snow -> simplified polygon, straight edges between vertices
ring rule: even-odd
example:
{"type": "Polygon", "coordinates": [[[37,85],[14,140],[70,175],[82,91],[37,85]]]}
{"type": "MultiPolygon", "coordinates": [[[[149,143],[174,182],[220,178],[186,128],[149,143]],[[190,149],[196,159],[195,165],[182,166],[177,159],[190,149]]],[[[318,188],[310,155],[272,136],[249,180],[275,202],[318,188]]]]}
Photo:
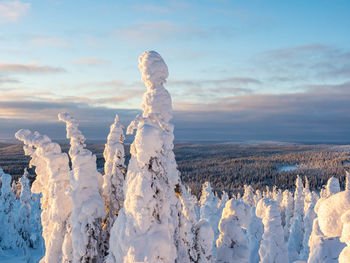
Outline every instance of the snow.
{"type": "Polygon", "coordinates": [[[242,226],[250,223],[246,223],[250,221],[250,210],[246,204],[240,201],[234,199],[230,199],[226,204],[224,209],[222,215],[219,225],[220,235],[216,242],[217,244],[217,262],[230,263],[244,263],[249,261],[249,247],[248,240],[243,231],[242,226]],[[246,210],[249,210],[249,213],[247,214],[246,210]]]}
{"type": "MultiPolygon", "coordinates": [[[[78,121],[67,113],[60,113],[58,116],[59,120],[66,123],[67,137],[70,141],[70,145],[69,154],[71,158],[72,166],[72,171],[70,174],[70,190],[69,194],[71,198],[73,207],[70,219],[71,227],[71,234],[73,250],[73,262],[90,261],[98,260],[102,256],[99,250],[98,244],[102,243],[100,231],[101,227],[102,219],[105,215],[104,202],[101,195],[101,182],[102,177],[98,172],[96,166],[96,156],[85,148],[85,138],[78,128],[78,121]]],[[[69,247],[65,251],[70,252],[69,247]]],[[[66,244],[69,245],[68,241],[66,244]]]]}
{"type": "Polygon", "coordinates": [[[157,262],[174,262],[177,256],[177,244],[179,244],[179,217],[180,213],[179,206],[180,201],[175,194],[176,188],[181,192],[179,173],[176,168],[175,157],[173,151],[173,125],[169,123],[172,116],[172,105],[170,95],[163,85],[168,75],[168,70],[164,61],[156,51],[147,51],[140,56],[139,65],[142,75],[142,79],[146,86],[147,90],[144,95],[142,105],[143,115],[136,118],[128,127],[127,133],[132,133],[136,128],[136,134],[130,150],[132,156],[129,163],[125,186],[125,197],[124,206],[121,210],[112,229],[110,244],[110,254],[107,262],[142,262],[146,261],[150,263],[157,262]]]}
{"type": "Polygon", "coordinates": [[[69,187],[69,171],[68,156],[61,152],[60,146],[56,143],[51,142],[50,138],[37,132],[32,133],[31,131],[22,129],[15,134],[16,138],[24,143],[24,152],[31,157],[30,164],[36,166],[35,171],[37,176],[32,186],[32,191],[37,194],[42,193],[41,204],[41,208],[43,211],[41,215],[41,219],[46,251],[41,263],[51,263],[60,262],[63,258],[70,257],[70,255],[62,255],[62,246],[65,242],[66,238],[70,239],[70,235],[66,235],[69,223],[69,218],[72,208],[71,201],[66,192],[69,187]]]}

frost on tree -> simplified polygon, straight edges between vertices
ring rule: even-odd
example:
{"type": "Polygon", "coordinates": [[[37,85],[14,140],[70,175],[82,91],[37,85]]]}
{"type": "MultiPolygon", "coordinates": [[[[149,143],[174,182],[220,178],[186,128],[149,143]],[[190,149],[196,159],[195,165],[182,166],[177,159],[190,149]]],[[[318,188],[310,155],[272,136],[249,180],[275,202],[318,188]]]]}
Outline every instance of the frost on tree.
{"type": "Polygon", "coordinates": [[[0,232],[0,249],[13,249],[17,248],[19,240],[18,236],[16,232],[16,227],[14,223],[16,221],[15,214],[15,198],[13,193],[11,190],[11,182],[12,178],[11,175],[4,173],[2,169],[0,169],[1,190],[0,193],[0,225],[1,223],[0,232]]]}
{"type": "Polygon", "coordinates": [[[308,261],[309,263],[330,262],[338,262],[338,257],[345,244],[340,241],[340,237],[342,236],[343,226],[344,222],[342,216],[345,213],[350,210],[350,191],[344,191],[335,194],[325,199],[320,199],[315,208],[318,217],[314,220],[313,229],[309,242],[310,250],[310,255],[308,261]]]}
{"type": "Polygon", "coordinates": [[[262,238],[263,233],[264,231],[264,227],[262,223],[262,220],[256,216],[256,207],[251,207],[251,218],[250,223],[247,230],[247,234],[250,248],[249,263],[257,263],[260,261],[259,252],[260,245],[262,238]]]}
{"type": "Polygon", "coordinates": [[[342,232],[341,236],[340,241],[346,243],[347,246],[343,249],[339,256],[339,263],[346,263],[350,262],[350,210],[349,210],[343,214],[341,218],[341,219],[343,226],[342,232]]]}
{"type": "Polygon", "coordinates": [[[107,252],[109,245],[109,236],[110,230],[122,206],[124,200],[123,191],[123,187],[125,172],[126,171],[124,162],[125,158],[124,147],[123,143],[125,138],[123,132],[124,127],[120,124],[118,115],[116,115],[114,122],[111,126],[103,154],[105,160],[103,181],[103,196],[105,201],[105,205],[107,213],[106,217],[103,223],[103,253],[107,252]]]}
{"type": "Polygon", "coordinates": [[[281,214],[282,226],[284,230],[284,234],[285,240],[286,242],[289,238],[289,233],[291,224],[291,220],[293,216],[294,204],[293,195],[287,190],[286,189],[283,193],[283,196],[281,204],[281,214]]]}
{"type": "Polygon", "coordinates": [[[172,104],[170,94],[163,86],[168,76],[168,68],[161,56],[155,51],[147,51],[140,56],[139,65],[142,75],[142,80],[145,84],[147,89],[143,97],[142,109],[144,114],[136,118],[129,126],[127,131],[130,135],[136,129],[135,139],[130,148],[131,156],[128,168],[125,185],[125,199],[124,204],[111,230],[110,251],[107,262],[146,262],[150,263],[175,262],[177,255],[179,215],[179,200],[176,196],[181,194],[181,185],[173,151],[173,125],[169,123],[172,116],[172,104]]]}
{"type": "Polygon", "coordinates": [[[245,203],[251,207],[254,206],[255,202],[254,201],[254,193],[253,188],[249,185],[244,185],[244,193],[243,198],[242,198],[244,203],[245,203]]]}
{"type": "Polygon", "coordinates": [[[250,218],[250,209],[248,205],[238,200],[231,199],[227,202],[223,211],[221,219],[219,225],[220,235],[216,242],[217,244],[217,255],[216,259],[218,263],[249,263],[249,249],[248,240],[242,228],[242,225],[249,224],[250,218]]]}
{"type": "Polygon", "coordinates": [[[177,262],[182,263],[196,262],[201,263],[207,263],[212,262],[212,244],[214,236],[211,227],[208,222],[204,219],[198,222],[197,221],[197,217],[195,211],[196,200],[195,196],[191,196],[190,190],[186,190],[185,187],[182,187],[182,194],[180,197],[182,208],[182,212],[180,216],[180,225],[179,229],[180,233],[180,237],[178,249],[178,255],[177,262]]]}
{"type": "Polygon", "coordinates": [[[262,263],[273,263],[288,262],[288,253],[283,234],[283,230],[281,225],[281,221],[279,209],[275,201],[265,198],[260,200],[257,206],[256,211],[256,215],[261,218],[264,226],[264,231],[261,242],[259,251],[260,261],[262,263]]]}
{"type": "Polygon", "coordinates": [[[303,247],[304,227],[304,221],[303,223],[304,215],[304,193],[303,184],[302,180],[300,176],[298,176],[296,182],[296,187],[294,197],[294,214],[292,219],[292,223],[290,233],[288,245],[289,261],[293,262],[298,259],[303,247]]]}
{"type": "Polygon", "coordinates": [[[72,164],[72,171],[70,175],[70,186],[71,184],[70,194],[72,201],[71,230],[73,253],[73,262],[100,262],[102,257],[101,252],[102,240],[101,231],[102,219],[105,215],[105,204],[101,195],[100,190],[102,176],[98,173],[96,165],[96,156],[86,149],[85,138],[78,128],[78,122],[71,116],[67,113],[60,113],[58,116],[60,121],[66,122],[67,139],[70,139],[70,146],[69,153],[72,164]]]}
{"type": "Polygon", "coordinates": [[[218,227],[221,216],[221,215],[218,209],[218,199],[214,194],[212,190],[212,188],[209,182],[205,182],[202,187],[202,191],[200,201],[200,218],[203,219],[207,220],[211,226],[213,230],[214,234],[213,253],[214,257],[216,256],[216,244],[215,242],[219,236],[220,233],[218,227]]]}
{"type": "Polygon", "coordinates": [[[41,204],[42,211],[41,218],[43,236],[45,243],[45,255],[40,262],[43,263],[51,263],[60,262],[67,258],[71,258],[71,255],[63,255],[63,246],[71,237],[66,234],[69,227],[69,217],[71,213],[71,200],[66,192],[69,187],[69,163],[67,154],[61,152],[61,148],[57,143],[53,143],[47,136],[43,136],[36,132],[33,133],[28,130],[20,130],[15,134],[16,138],[24,143],[24,150],[25,154],[31,157],[30,165],[35,166],[36,178],[32,186],[32,191],[37,194],[42,193],[41,204]]]}
{"type": "Polygon", "coordinates": [[[309,186],[308,180],[305,176],[304,201],[304,229],[303,246],[302,250],[300,254],[300,259],[304,260],[308,260],[309,254],[310,249],[308,243],[312,230],[313,222],[314,220],[317,216],[314,210],[317,200],[317,194],[313,192],[310,191],[309,186]]]}

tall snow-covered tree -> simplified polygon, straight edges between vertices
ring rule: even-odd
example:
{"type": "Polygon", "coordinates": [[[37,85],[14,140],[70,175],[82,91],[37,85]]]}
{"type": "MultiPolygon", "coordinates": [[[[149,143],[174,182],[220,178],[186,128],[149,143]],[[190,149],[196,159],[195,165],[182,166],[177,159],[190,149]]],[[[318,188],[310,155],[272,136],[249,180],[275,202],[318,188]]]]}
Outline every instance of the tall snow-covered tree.
{"type": "Polygon", "coordinates": [[[168,68],[161,56],[156,51],[147,51],[140,56],[139,65],[142,75],[142,79],[146,86],[147,90],[144,95],[142,104],[143,114],[135,119],[129,126],[127,131],[130,135],[136,129],[135,139],[130,148],[131,158],[128,167],[125,185],[125,198],[124,205],[117,218],[111,231],[110,246],[110,253],[106,262],[141,262],[156,263],[175,262],[177,254],[179,215],[179,200],[177,195],[181,195],[181,184],[173,150],[173,125],[169,122],[172,117],[172,105],[170,93],[163,86],[168,76],[168,68]]]}
{"type": "Polygon", "coordinates": [[[79,125],[77,120],[67,113],[60,113],[58,116],[59,120],[66,123],[67,138],[70,139],[70,146],[69,153],[72,164],[72,172],[70,175],[70,180],[71,190],[70,194],[72,202],[71,225],[71,234],[73,250],[73,263],[84,262],[102,262],[103,256],[101,253],[103,241],[101,232],[102,226],[102,219],[105,215],[105,204],[101,195],[102,181],[102,176],[98,173],[96,165],[96,156],[86,149],[85,138],[78,127],[79,125]]]}
{"type": "Polygon", "coordinates": [[[288,262],[288,251],[284,240],[279,209],[275,201],[265,198],[260,200],[257,206],[256,211],[256,215],[261,218],[264,226],[264,231],[261,242],[259,251],[260,261],[262,263],[273,263],[288,262]]]}
{"type": "Polygon", "coordinates": [[[69,162],[67,154],[61,152],[61,148],[57,143],[53,143],[47,136],[43,136],[36,132],[33,133],[28,130],[20,130],[15,134],[16,138],[24,143],[24,152],[31,157],[30,164],[35,166],[36,178],[32,186],[32,192],[42,194],[41,201],[42,214],[41,212],[42,233],[45,243],[45,256],[41,259],[41,263],[57,263],[61,262],[67,258],[71,259],[71,255],[64,255],[62,246],[66,243],[65,239],[70,239],[70,235],[66,236],[72,205],[71,200],[66,191],[70,188],[69,181],[69,162]]]}
{"type": "Polygon", "coordinates": [[[123,132],[124,127],[120,124],[118,115],[116,115],[114,122],[110,127],[110,131],[108,136],[103,155],[105,160],[103,181],[103,195],[107,213],[103,223],[103,253],[108,252],[109,242],[109,236],[110,230],[124,201],[123,186],[125,173],[126,169],[124,164],[125,160],[124,146],[123,144],[125,138],[123,132]]]}
{"type": "Polygon", "coordinates": [[[303,223],[304,215],[304,192],[302,179],[299,175],[296,180],[296,187],[294,197],[294,211],[290,233],[288,245],[289,261],[293,262],[298,259],[301,251],[303,247],[304,227],[304,221],[303,223]]]}
{"type": "Polygon", "coordinates": [[[242,228],[243,224],[249,224],[250,218],[250,207],[246,204],[241,201],[233,199],[231,199],[227,202],[223,211],[221,219],[219,225],[220,235],[216,242],[217,244],[217,254],[216,261],[222,263],[249,263],[249,247],[248,240],[242,228]]]}

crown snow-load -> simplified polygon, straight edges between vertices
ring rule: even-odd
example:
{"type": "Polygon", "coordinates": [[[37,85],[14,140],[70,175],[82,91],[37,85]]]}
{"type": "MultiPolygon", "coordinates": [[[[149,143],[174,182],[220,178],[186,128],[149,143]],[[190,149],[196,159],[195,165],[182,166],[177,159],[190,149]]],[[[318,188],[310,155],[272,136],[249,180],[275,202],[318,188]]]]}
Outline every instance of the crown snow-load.
{"type": "Polygon", "coordinates": [[[95,155],[88,149],[78,121],[70,113],[59,113],[59,120],[65,123],[70,146],[68,154],[63,152],[59,144],[52,142],[49,137],[27,130],[19,130],[15,137],[24,143],[24,153],[30,157],[30,166],[35,167],[36,176],[30,190],[29,174],[26,170],[17,186],[10,176],[0,169],[0,224],[8,226],[0,229],[0,254],[6,250],[21,249],[27,262],[36,262],[32,256],[32,250],[45,246],[41,263],[134,263],[138,262],[157,263],[225,263],[242,262],[257,263],[304,262],[313,263],[350,263],[350,193],[350,175],[346,172],[346,184],[343,192],[338,178],[331,177],[326,186],[319,193],[310,188],[307,178],[297,177],[295,191],[277,189],[269,186],[263,192],[248,185],[244,185],[244,194],[220,193],[208,182],[204,182],[200,200],[191,194],[191,190],[182,184],[173,151],[174,127],[171,121],[173,114],[171,97],[165,86],[169,74],[167,65],[156,51],[146,51],[139,58],[139,68],[146,88],[141,107],[143,112],[134,119],[126,129],[127,134],[136,134],[130,147],[131,159],[125,167],[124,128],[117,114],[111,126],[103,154],[105,160],[104,169],[98,170],[95,155]]]}

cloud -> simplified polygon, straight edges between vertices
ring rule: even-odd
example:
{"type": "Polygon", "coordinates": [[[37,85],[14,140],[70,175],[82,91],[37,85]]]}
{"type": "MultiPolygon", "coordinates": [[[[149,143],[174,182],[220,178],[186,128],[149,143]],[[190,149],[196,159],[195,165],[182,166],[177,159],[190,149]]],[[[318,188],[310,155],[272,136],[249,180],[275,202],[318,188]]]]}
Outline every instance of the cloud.
{"type": "Polygon", "coordinates": [[[72,60],[72,64],[85,65],[93,66],[106,64],[109,62],[107,60],[100,58],[95,58],[91,57],[89,58],[80,58],[72,60]]]}
{"type": "Polygon", "coordinates": [[[18,1],[1,1],[0,4],[0,24],[7,23],[14,23],[18,22],[21,17],[25,16],[28,11],[29,11],[31,6],[29,3],[25,3],[18,1]]]}
{"type": "Polygon", "coordinates": [[[16,79],[5,77],[1,77],[0,75],[0,85],[3,84],[15,83],[19,83],[20,81],[16,79]]]}
{"type": "Polygon", "coordinates": [[[321,79],[333,79],[346,78],[350,77],[350,50],[319,44],[312,44],[308,45],[305,45],[280,49],[266,51],[254,56],[253,61],[257,67],[269,73],[277,74],[279,79],[293,79],[293,81],[300,80],[311,80],[316,78],[321,79]]]}
{"type": "MultiPolygon", "coordinates": [[[[350,81],[338,84],[309,85],[304,88],[305,91],[291,94],[246,94],[220,98],[213,98],[210,103],[198,102],[174,102],[175,113],[174,118],[176,140],[271,140],[315,142],[342,142],[350,140],[350,109],[348,105],[350,98],[350,81]]],[[[56,130],[51,128],[56,125],[57,113],[63,111],[72,112],[81,122],[89,138],[98,138],[104,140],[115,113],[120,113],[123,124],[126,125],[141,111],[133,109],[122,109],[99,106],[93,106],[90,101],[85,102],[74,99],[48,100],[32,95],[30,100],[24,96],[22,100],[17,100],[21,97],[14,95],[6,101],[0,101],[0,124],[3,130],[7,132],[7,136],[13,136],[9,132],[25,127],[40,128],[54,138],[60,138],[64,136],[64,127],[56,130]],[[6,121],[7,117],[12,119],[12,124],[6,121]]]]}
{"type": "Polygon", "coordinates": [[[4,63],[0,63],[0,72],[11,73],[26,73],[30,74],[43,73],[61,73],[66,71],[62,68],[58,67],[46,66],[42,66],[36,63],[26,64],[16,64],[4,63]]]}
{"type": "Polygon", "coordinates": [[[29,41],[30,44],[41,47],[51,47],[66,48],[71,46],[71,44],[66,40],[58,37],[42,36],[35,36],[37,37],[32,37],[29,41]]]}

